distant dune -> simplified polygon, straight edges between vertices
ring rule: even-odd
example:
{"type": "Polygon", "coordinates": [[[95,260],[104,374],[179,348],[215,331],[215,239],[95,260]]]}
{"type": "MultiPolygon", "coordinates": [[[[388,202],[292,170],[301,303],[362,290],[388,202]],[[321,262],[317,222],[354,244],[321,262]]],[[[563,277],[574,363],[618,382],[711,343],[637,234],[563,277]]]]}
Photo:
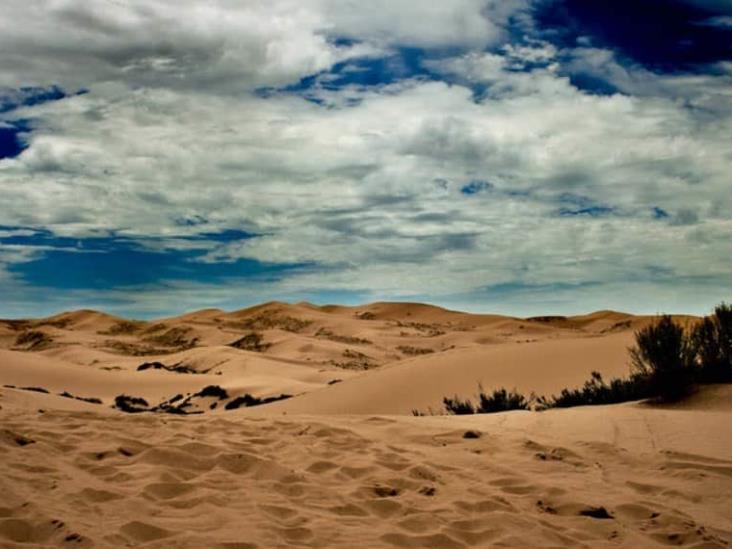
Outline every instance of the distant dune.
{"type": "MultiPolygon", "coordinates": [[[[626,375],[634,332],[654,319],[606,310],[574,317],[542,316],[530,318],[469,314],[416,303],[376,303],[352,307],[272,302],[233,312],[210,309],[153,321],[128,320],[86,309],[42,319],[0,321],[0,491],[0,546],[299,547],[568,547],[652,547],[656,546],[725,547],[732,543],[732,518],[728,498],[732,490],[732,393],[728,387],[710,386],[679,405],[660,407],[639,403],[538,412],[511,412],[491,415],[411,417],[412,409],[441,411],[442,396],[473,396],[480,382],[486,390],[503,387],[547,395],[582,384],[593,370],[607,377],[626,375]]],[[[693,323],[694,317],[676,317],[682,323],[693,323]]]]}

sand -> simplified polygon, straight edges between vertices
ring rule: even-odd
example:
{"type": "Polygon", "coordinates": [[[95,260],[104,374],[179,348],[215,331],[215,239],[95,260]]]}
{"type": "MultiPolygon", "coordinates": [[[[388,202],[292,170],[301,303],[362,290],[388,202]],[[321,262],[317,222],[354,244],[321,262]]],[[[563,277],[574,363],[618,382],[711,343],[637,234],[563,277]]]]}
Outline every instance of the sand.
{"type": "Polygon", "coordinates": [[[444,395],[472,396],[481,381],[487,390],[502,386],[546,395],[582,383],[593,369],[608,377],[628,373],[627,346],[633,343],[633,331],[653,319],[605,311],[582,316],[527,319],[461,313],[419,304],[379,303],[357,307],[269,304],[241,311],[207,310],[149,322],[133,322],[87,310],[50,318],[0,323],[0,547],[57,546],[102,547],[655,547],[727,547],[732,541],[732,387],[710,386],[679,405],[662,407],[642,403],[474,416],[411,416],[413,408],[438,410],[444,395]],[[125,414],[112,406],[120,393],[145,399],[151,407],[178,395],[191,400],[187,415],[156,413],[125,414]],[[294,395],[270,404],[226,410],[225,405],[246,394],[259,398],[294,395]],[[193,396],[208,384],[224,388],[227,397],[193,396]],[[234,347],[230,345],[254,333],[261,336],[234,347]],[[138,370],[142,364],[156,362],[163,366],[138,370]]]}

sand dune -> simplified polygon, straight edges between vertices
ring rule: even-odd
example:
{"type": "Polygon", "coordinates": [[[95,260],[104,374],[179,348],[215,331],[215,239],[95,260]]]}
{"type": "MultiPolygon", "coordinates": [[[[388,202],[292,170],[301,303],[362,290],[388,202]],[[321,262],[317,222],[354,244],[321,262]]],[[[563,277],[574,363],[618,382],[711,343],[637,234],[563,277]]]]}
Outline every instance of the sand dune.
{"type": "Polygon", "coordinates": [[[634,329],[649,319],[607,311],[579,317],[542,317],[523,319],[494,315],[473,315],[417,303],[377,303],[354,307],[271,302],[230,313],[211,308],[176,317],[144,322],[124,319],[89,310],[61,314],[45,319],[0,322],[0,381],[6,385],[26,386],[39,379],[54,391],[93,392],[108,405],[117,392],[159,401],[215,384],[227,389],[233,398],[246,392],[258,397],[286,394],[295,396],[290,402],[277,405],[272,410],[311,413],[409,413],[414,408],[437,406],[445,394],[475,392],[479,381],[488,388],[502,385],[545,394],[583,381],[593,369],[609,376],[626,373],[626,349],[634,329]],[[141,365],[152,362],[162,365],[154,371],[138,371],[141,365]],[[169,373],[192,373],[193,377],[169,373]]]}
{"type": "Polygon", "coordinates": [[[343,414],[408,414],[415,409],[425,411],[429,408],[439,409],[443,396],[461,395],[468,396],[477,393],[479,382],[487,388],[503,387],[514,388],[525,394],[551,395],[566,387],[581,386],[594,369],[608,376],[625,376],[628,371],[627,347],[633,343],[632,333],[625,332],[604,337],[569,339],[551,339],[530,343],[511,343],[461,348],[409,359],[352,378],[332,387],[269,406],[271,412],[343,414]]]}
{"type": "Polygon", "coordinates": [[[0,547],[48,546],[243,547],[652,547],[656,546],[725,547],[732,543],[732,517],[727,500],[732,490],[732,392],[728,386],[709,387],[673,408],[637,404],[472,416],[411,417],[412,409],[438,409],[443,395],[474,395],[480,381],[486,389],[503,386],[546,395],[583,382],[594,369],[609,377],[627,374],[627,351],[635,330],[653,319],[608,311],[573,317],[546,316],[524,319],[493,315],[472,315],[421,304],[381,303],[353,307],[271,303],[233,312],[208,309],[173,318],[136,322],[92,311],[69,312],[46,319],[0,321],[0,485],[0,547]],[[145,400],[145,408],[198,415],[121,412],[118,396],[145,400]],[[252,407],[287,394],[292,398],[252,407]]]}
{"type": "Polygon", "coordinates": [[[472,417],[294,416],[275,418],[212,415],[183,418],[154,415],[132,416],[52,409],[39,414],[37,407],[55,397],[5,389],[0,394],[3,418],[0,446],[2,503],[0,507],[0,544],[5,547],[41,546],[250,547],[296,546],[319,547],[518,547],[659,547],[673,545],[692,547],[726,547],[732,540],[732,516],[727,500],[732,486],[732,445],[729,409],[660,410],[632,404],[535,413],[518,412],[472,417]]]}

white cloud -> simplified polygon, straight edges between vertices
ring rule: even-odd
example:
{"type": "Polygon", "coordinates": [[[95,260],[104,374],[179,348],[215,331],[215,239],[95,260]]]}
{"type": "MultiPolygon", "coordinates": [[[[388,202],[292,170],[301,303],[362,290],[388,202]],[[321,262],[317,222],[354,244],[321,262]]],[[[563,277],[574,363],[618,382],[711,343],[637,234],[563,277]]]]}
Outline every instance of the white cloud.
{"type": "MultiPolygon", "coordinates": [[[[10,3],[11,14],[24,24],[0,23],[0,49],[15,52],[0,61],[5,85],[49,83],[91,88],[91,93],[16,111],[13,117],[34,119],[29,148],[17,158],[0,161],[0,226],[46,226],[56,234],[80,236],[109,232],[132,237],[166,237],[165,247],[188,249],[191,244],[176,237],[237,227],[263,236],[242,242],[213,244],[203,261],[224,261],[246,257],[268,262],[309,262],[317,266],[255,291],[276,297],[327,288],[364,291],[375,297],[422,295],[460,296],[503,282],[536,285],[598,283],[580,294],[593,303],[605,289],[627,283],[648,289],[660,271],[676,281],[705,277],[720,289],[731,268],[727,244],[732,236],[729,141],[732,131],[726,76],[662,77],[621,67],[609,52],[586,47],[573,51],[578,68],[601,71],[629,95],[597,96],[578,91],[560,69],[560,52],[542,42],[481,50],[500,41],[507,18],[524,4],[464,1],[432,7],[404,1],[374,6],[323,2],[178,3],[154,2],[78,3],[74,2],[10,3]],[[247,92],[259,86],[279,86],[326,68],[345,57],[386,51],[399,43],[423,46],[456,45],[481,49],[428,63],[451,83],[404,80],[390,86],[313,91],[331,105],[326,108],[285,93],[263,99],[247,92]],[[467,197],[459,189],[473,180],[488,180],[494,187],[467,197]],[[350,47],[337,47],[325,37],[346,35],[366,41],[350,47]],[[180,225],[180,219],[205,219],[205,226],[180,225]],[[590,216],[592,206],[612,208],[606,215],[590,216]],[[668,212],[668,219],[653,219],[654,206],[668,212]],[[576,216],[558,216],[559,209],[576,210],[576,216]],[[48,18],[40,17],[41,3],[50,9],[48,18]]],[[[245,291],[238,286],[199,289],[211,301],[245,291]]],[[[159,294],[194,306],[189,287],[159,294]]],[[[28,258],[5,250],[0,258],[0,268],[28,258]]],[[[158,304],[152,290],[126,297],[158,304]]]]}

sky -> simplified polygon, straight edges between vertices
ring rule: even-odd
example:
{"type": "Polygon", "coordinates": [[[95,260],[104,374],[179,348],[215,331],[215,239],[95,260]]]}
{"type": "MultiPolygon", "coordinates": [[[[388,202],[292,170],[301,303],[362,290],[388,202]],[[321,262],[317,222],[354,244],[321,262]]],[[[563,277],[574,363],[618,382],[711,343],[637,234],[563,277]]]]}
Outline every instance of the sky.
{"type": "Polygon", "coordinates": [[[144,319],[215,306],[230,310],[269,300],[354,304],[382,300],[422,301],[469,311],[518,315],[582,313],[606,308],[641,313],[673,312],[704,313],[732,294],[732,2],[727,0],[455,0],[447,2],[323,0],[4,0],[0,20],[0,317],[42,316],[83,306],[144,319]]]}

